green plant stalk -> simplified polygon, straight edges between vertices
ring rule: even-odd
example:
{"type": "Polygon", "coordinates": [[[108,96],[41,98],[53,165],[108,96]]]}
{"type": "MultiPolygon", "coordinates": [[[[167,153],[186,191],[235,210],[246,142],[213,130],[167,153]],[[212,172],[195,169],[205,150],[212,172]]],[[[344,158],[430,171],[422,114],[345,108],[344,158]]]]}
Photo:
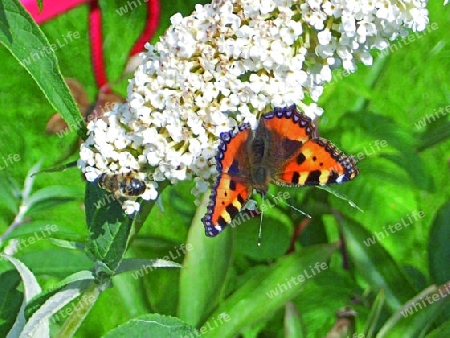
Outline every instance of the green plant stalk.
{"type": "Polygon", "coordinates": [[[62,326],[60,331],[56,337],[59,338],[64,338],[73,337],[75,333],[82,323],[92,308],[99,296],[100,292],[97,285],[93,282],[83,293],[79,299],[77,304],[74,308],[74,310],[67,319],[62,326]],[[88,299],[88,302],[85,300],[88,299]]]}
{"type": "MultiPolygon", "coordinates": [[[[369,73],[364,82],[367,88],[373,89],[378,81],[389,58],[390,57],[383,57],[374,61],[373,65],[371,68],[369,73]]],[[[357,99],[352,108],[351,111],[357,111],[366,110],[368,105],[371,102],[365,97],[362,96],[357,99]]]]}

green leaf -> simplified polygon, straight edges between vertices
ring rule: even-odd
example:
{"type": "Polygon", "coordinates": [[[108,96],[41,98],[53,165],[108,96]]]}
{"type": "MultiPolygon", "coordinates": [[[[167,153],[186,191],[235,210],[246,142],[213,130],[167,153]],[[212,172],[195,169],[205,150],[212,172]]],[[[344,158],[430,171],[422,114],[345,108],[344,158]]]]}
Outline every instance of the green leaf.
{"type": "Polygon", "coordinates": [[[448,241],[450,237],[450,202],[445,203],[438,211],[431,227],[428,241],[429,265],[430,276],[433,283],[441,284],[444,283],[450,279],[450,273],[449,269],[443,269],[443,267],[447,265],[450,259],[450,247],[448,241]]]}
{"type": "Polygon", "coordinates": [[[437,123],[429,124],[425,132],[421,133],[420,137],[417,143],[417,150],[421,152],[435,146],[440,143],[450,138],[450,121],[447,119],[442,119],[437,123]]]}
{"type": "MultiPolygon", "coordinates": [[[[194,198],[191,192],[193,185],[191,181],[184,181],[168,187],[161,193],[163,187],[160,183],[158,189],[160,193],[158,200],[159,207],[151,210],[148,223],[146,227],[145,233],[158,238],[174,241],[176,245],[184,241],[187,236],[189,228],[196,210],[194,202],[194,198]]],[[[153,243],[147,243],[147,248],[153,243]]],[[[162,256],[158,256],[158,258],[163,258],[164,252],[162,256]]]]}
{"type": "Polygon", "coordinates": [[[10,270],[0,274],[1,285],[0,292],[0,336],[5,337],[12,327],[18,314],[20,310],[24,295],[23,296],[23,292],[19,291],[18,288],[20,284],[20,276],[16,270],[10,270]]]}
{"type": "Polygon", "coordinates": [[[180,273],[182,269],[157,269],[141,278],[135,272],[131,274],[135,280],[139,280],[142,284],[144,291],[148,296],[146,305],[151,308],[155,312],[170,315],[177,315],[179,305],[180,281],[180,273]]]}
{"type": "MultiPolygon", "coordinates": [[[[418,204],[416,196],[417,188],[411,187],[411,180],[408,174],[399,166],[384,158],[376,157],[371,157],[357,164],[362,174],[353,181],[352,181],[337,187],[332,188],[347,196],[357,204],[365,212],[361,213],[350,207],[347,202],[343,201],[332,196],[329,200],[335,210],[339,210],[349,218],[354,219],[364,224],[370,225],[372,231],[381,231],[389,225],[399,222],[403,219],[407,220],[407,216],[413,211],[420,210],[418,204]],[[378,210],[384,210],[382,219],[378,212],[373,212],[375,204],[378,210]],[[401,194],[397,193],[401,190],[401,194]]],[[[393,236],[388,237],[383,241],[387,248],[395,250],[399,252],[399,256],[404,255],[409,256],[409,251],[408,247],[398,247],[399,235],[404,241],[408,241],[407,231],[403,231],[393,236]]],[[[415,222],[421,219],[414,221],[414,225],[420,226],[415,222]]]]}
{"type": "Polygon", "coordinates": [[[161,268],[165,267],[174,268],[179,268],[183,267],[180,264],[170,261],[162,259],[124,259],[120,264],[117,270],[116,269],[116,274],[137,270],[139,270],[139,277],[143,277],[147,272],[148,267],[152,272],[153,268],[161,268]]]}
{"type": "Polygon", "coordinates": [[[419,154],[406,148],[394,154],[384,154],[381,156],[388,159],[402,168],[407,171],[411,179],[411,183],[419,189],[424,190],[428,190],[430,191],[434,189],[432,178],[429,171],[429,168],[424,164],[422,159],[419,154]]]}
{"type": "Polygon", "coordinates": [[[184,261],[180,276],[180,286],[179,317],[183,320],[192,325],[197,326],[202,323],[218,304],[223,296],[225,284],[224,282],[227,278],[232,260],[233,234],[231,226],[219,235],[213,238],[206,237],[201,219],[206,211],[206,206],[209,201],[209,195],[205,194],[201,204],[198,208],[193,220],[188,236],[186,247],[188,251],[184,261]]]}
{"type": "Polygon", "coordinates": [[[11,213],[16,214],[18,213],[18,208],[20,204],[21,194],[20,188],[16,181],[8,174],[2,174],[0,177],[0,204],[5,206],[11,213]]]}
{"type": "MultiPolygon", "coordinates": [[[[76,129],[81,138],[85,135],[86,129],[74,100],[61,74],[56,57],[47,39],[39,27],[32,19],[30,15],[17,0],[3,0],[0,9],[0,16],[3,18],[0,21],[0,41],[29,73],[35,81],[55,110],[59,112],[71,127],[76,129]],[[45,52],[44,56],[40,55],[45,52]]],[[[67,37],[68,41],[77,37],[67,37]]]]}
{"type": "MultiPolygon", "coordinates": [[[[115,327],[127,320],[143,314],[149,313],[149,303],[148,294],[143,286],[142,280],[137,280],[130,274],[121,274],[113,277],[113,288],[102,294],[98,301],[98,306],[94,308],[91,314],[87,320],[94,321],[97,316],[102,317],[104,314],[103,310],[113,304],[121,304],[120,309],[108,317],[108,322],[113,324],[115,327]]],[[[105,323],[98,323],[104,327],[106,327],[105,323]]],[[[156,290],[151,290],[151,292],[159,292],[156,290]]],[[[87,322],[83,325],[89,325],[87,322]]]]}
{"type": "MultiPolygon", "coordinates": [[[[182,257],[184,254],[181,249],[181,246],[185,246],[184,242],[182,243],[170,239],[157,237],[150,235],[149,236],[140,234],[133,242],[133,249],[137,251],[136,255],[141,256],[143,255],[155,257],[168,260],[175,260],[182,257]]],[[[153,225],[153,221],[151,225],[145,228],[150,229],[153,225]]]]}
{"type": "Polygon", "coordinates": [[[119,265],[126,251],[129,238],[131,234],[131,227],[134,220],[124,213],[120,204],[111,194],[103,190],[95,183],[86,182],[86,197],[85,202],[87,223],[90,234],[86,246],[87,254],[96,261],[103,262],[111,272],[115,271],[119,265]]]}
{"type": "MultiPolygon", "coordinates": [[[[341,308],[356,296],[358,300],[359,293],[354,280],[348,270],[342,269],[342,256],[337,254],[332,256],[329,264],[330,268],[311,278],[299,295],[292,301],[300,311],[304,325],[308,332],[308,336],[312,336],[325,337],[338,319],[336,318],[337,310],[341,308]]],[[[366,318],[368,310],[362,306],[357,310],[359,318],[366,318]]],[[[352,301],[352,308],[355,304],[352,301]]],[[[358,332],[362,332],[362,327],[358,332]]]]}
{"type": "Polygon", "coordinates": [[[61,248],[74,249],[74,250],[85,251],[85,245],[81,243],[64,240],[62,240],[51,238],[50,241],[53,244],[61,248]]]}
{"type": "MultiPolygon", "coordinates": [[[[73,308],[66,311],[66,315],[69,315],[58,334],[57,338],[73,337],[78,328],[89,313],[96,302],[100,293],[100,288],[97,284],[84,281],[80,282],[76,281],[73,286],[76,286],[75,290],[72,289],[68,295],[67,299],[62,298],[65,302],[74,295],[82,291],[82,293],[77,303],[73,308]]],[[[49,306],[49,310],[54,313],[54,306],[49,306]]],[[[59,307],[59,304],[55,305],[59,307]]],[[[67,289],[71,286],[70,284],[67,289]]]]}
{"type": "Polygon", "coordinates": [[[81,270],[88,270],[94,266],[85,253],[73,250],[56,248],[54,249],[28,251],[24,253],[20,253],[20,259],[31,268],[36,275],[41,274],[65,278],[66,277],[81,270]]]}
{"type": "Polygon", "coordinates": [[[287,338],[298,338],[307,337],[307,332],[303,322],[296,306],[291,302],[287,302],[286,305],[285,322],[284,320],[285,336],[287,338]]]}
{"type": "Polygon", "coordinates": [[[330,137],[331,140],[339,139],[342,134],[342,127],[351,127],[354,132],[345,134],[347,138],[355,138],[353,144],[355,156],[359,161],[389,151],[393,148],[399,151],[413,148],[416,140],[410,131],[403,128],[390,116],[382,115],[369,110],[369,111],[346,112],[343,117],[343,121],[339,121],[341,126],[331,132],[337,137],[330,137]],[[363,158],[358,158],[359,152],[362,152],[363,158]]]}
{"type": "MultiPolygon", "coordinates": [[[[53,315],[73,300],[80,296],[84,290],[85,290],[91,285],[91,281],[76,281],[68,285],[63,289],[54,294],[49,298],[39,308],[29,319],[24,327],[21,336],[28,337],[42,337],[35,332],[41,324],[40,323],[48,321],[52,315],[53,315]]],[[[85,306],[90,306],[93,301],[87,298],[85,306]]]]}
{"type": "MultiPolygon", "coordinates": [[[[20,261],[8,255],[0,254],[0,258],[1,257],[7,260],[13,264],[20,275],[23,283],[24,292],[24,296],[20,311],[16,318],[15,322],[7,337],[18,337],[24,328],[26,323],[25,322],[25,308],[29,301],[41,292],[41,289],[35,277],[31,271],[20,261]]],[[[48,322],[42,321],[35,329],[36,336],[46,337],[49,336],[49,329],[48,322]]]]}
{"type": "MultiPolygon", "coordinates": [[[[360,90],[366,86],[372,89],[376,84],[384,70],[386,66],[388,58],[377,58],[370,69],[368,74],[365,79],[365,86],[360,86],[354,88],[359,92],[360,90]]],[[[354,105],[352,110],[356,111],[360,111],[364,109],[368,105],[372,98],[368,95],[373,95],[371,90],[370,92],[368,89],[366,95],[362,95],[360,94],[354,105]]]]}
{"type": "Polygon", "coordinates": [[[65,186],[49,186],[35,192],[25,200],[22,202],[29,208],[25,215],[29,216],[37,213],[43,210],[47,210],[58,205],[75,200],[77,198],[81,198],[80,192],[76,189],[65,186]]]}
{"type": "Polygon", "coordinates": [[[378,333],[377,338],[390,337],[419,337],[424,335],[432,324],[441,314],[444,307],[449,304],[450,300],[448,296],[450,292],[450,282],[438,288],[434,285],[424,290],[408,302],[387,321],[378,333]]]}
{"type": "Polygon", "coordinates": [[[264,322],[261,322],[257,324],[250,327],[245,328],[240,334],[241,337],[242,335],[242,338],[258,338],[258,336],[261,336],[262,332],[264,329],[268,324],[264,322]]]}
{"type": "Polygon", "coordinates": [[[375,337],[375,333],[377,329],[377,325],[379,325],[380,315],[383,309],[385,301],[385,298],[384,289],[380,289],[373,304],[367,320],[366,323],[364,331],[366,337],[368,338],[375,337]]]}
{"type": "Polygon", "coordinates": [[[450,320],[447,320],[437,328],[435,329],[425,336],[427,338],[437,338],[448,337],[450,334],[450,320]]]}
{"type": "MultiPolygon", "coordinates": [[[[28,172],[24,182],[24,185],[21,196],[22,196],[22,204],[24,204],[24,201],[28,200],[29,197],[31,193],[36,177],[35,173],[39,172],[42,163],[42,159],[34,165],[33,166],[28,172]]],[[[28,205],[25,206],[28,208],[28,205]]]]}
{"type": "MultiPolygon", "coordinates": [[[[96,182],[87,182],[85,200],[86,218],[90,234],[87,242],[86,249],[87,254],[95,261],[103,262],[111,274],[117,269],[130,244],[145,222],[155,203],[154,201],[142,201],[140,211],[133,216],[127,215],[123,212],[121,204],[111,194],[100,188],[96,182]]],[[[161,194],[166,185],[162,184],[158,187],[161,194]]]]}
{"type": "Polygon", "coordinates": [[[160,314],[149,314],[140,316],[129,321],[104,335],[103,338],[114,338],[125,337],[130,338],[153,337],[175,338],[186,337],[194,337],[194,334],[197,334],[193,328],[177,318],[159,315],[160,314]]]}
{"type": "Polygon", "coordinates": [[[355,271],[359,273],[367,282],[376,293],[384,287],[386,298],[386,303],[392,311],[396,311],[405,302],[417,293],[402,270],[397,265],[395,261],[383,247],[380,243],[376,242],[373,244],[366,245],[365,243],[369,243],[369,239],[375,239],[375,235],[364,228],[358,223],[348,220],[343,220],[342,223],[345,241],[349,252],[350,257],[355,266],[355,271]]]}
{"type": "Polygon", "coordinates": [[[52,289],[46,290],[35,297],[28,303],[25,310],[25,315],[27,319],[33,314],[51,297],[55,294],[60,291],[68,285],[70,284],[74,284],[79,281],[94,281],[95,278],[92,271],[79,271],[65,278],[61,281],[55,284],[52,289]]]}
{"type": "Polygon", "coordinates": [[[259,322],[268,317],[272,316],[275,311],[299,293],[312,277],[328,268],[327,261],[337,248],[337,244],[328,244],[308,247],[280,259],[270,267],[247,282],[226,299],[219,306],[203,325],[203,328],[209,328],[206,337],[230,337],[237,334],[246,327],[259,322]]]}
{"type": "Polygon", "coordinates": [[[14,230],[7,234],[3,239],[5,241],[13,238],[20,239],[34,237],[36,242],[37,241],[44,239],[46,240],[55,237],[76,238],[80,240],[83,238],[80,235],[65,227],[47,222],[41,221],[31,221],[14,228],[14,230]]]}
{"type": "MultiPolygon", "coordinates": [[[[262,221],[261,246],[257,245],[258,241],[258,236],[261,218],[257,216],[242,224],[236,226],[236,247],[239,253],[249,257],[254,260],[261,261],[272,259],[276,259],[284,255],[289,248],[290,243],[291,229],[288,225],[292,222],[286,214],[277,209],[278,213],[276,217],[264,214],[262,221]]],[[[234,219],[240,219],[241,216],[238,216],[234,219]]]]}

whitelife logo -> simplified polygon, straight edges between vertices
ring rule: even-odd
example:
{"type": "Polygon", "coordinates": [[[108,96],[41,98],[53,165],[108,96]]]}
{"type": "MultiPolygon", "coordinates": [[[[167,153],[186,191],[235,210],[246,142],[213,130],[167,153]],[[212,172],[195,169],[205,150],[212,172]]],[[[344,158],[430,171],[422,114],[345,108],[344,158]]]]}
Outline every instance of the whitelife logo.
{"type": "Polygon", "coordinates": [[[299,284],[313,277],[322,271],[326,270],[328,267],[325,262],[316,262],[314,266],[315,267],[309,266],[309,272],[305,269],[302,274],[292,277],[289,279],[286,278],[287,283],[278,283],[276,288],[265,293],[271,299],[299,284]]]}
{"type": "Polygon", "coordinates": [[[423,211],[412,211],[412,218],[408,213],[405,218],[401,218],[401,222],[388,226],[387,229],[384,226],[384,231],[379,232],[375,232],[373,236],[362,242],[368,247],[375,244],[380,241],[380,240],[390,236],[390,234],[396,233],[396,232],[401,230],[410,225],[413,224],[413,217],[415,222],[416,221],[426,216],[423,211]],[[409,223],[404,219],[406,218],[409,222],[409,223]]]}

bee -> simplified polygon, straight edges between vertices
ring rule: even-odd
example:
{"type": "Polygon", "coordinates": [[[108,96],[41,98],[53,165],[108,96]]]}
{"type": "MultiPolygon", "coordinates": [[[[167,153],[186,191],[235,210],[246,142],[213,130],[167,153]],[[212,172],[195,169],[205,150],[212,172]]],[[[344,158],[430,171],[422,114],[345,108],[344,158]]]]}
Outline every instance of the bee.
{"type": "Polygon", "coordinates": [[[147,188],[145,182],[138,178],[138,172],[133,171],[125,174],[109,174],[105,173],[101,174],[98,180],[98,185],[102,188],[114,194],[115,198],[125,197],[123,198],[137,197],[141,196],[147,188]]]}

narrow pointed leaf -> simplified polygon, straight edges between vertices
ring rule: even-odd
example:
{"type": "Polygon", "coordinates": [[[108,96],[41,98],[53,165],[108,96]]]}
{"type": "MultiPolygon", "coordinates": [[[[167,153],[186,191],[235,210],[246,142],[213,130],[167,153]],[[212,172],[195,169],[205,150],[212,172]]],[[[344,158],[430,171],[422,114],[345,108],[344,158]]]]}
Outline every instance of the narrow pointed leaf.
{"type": "MultiPolygon", "coordinates": [[[[11,262],[19,273],[21,277],[23,284],[24,292],[24,296],[20,311],[12,328],[7,337],[18,337],[22,331],[25,325],[25,308],[29,301],[41,292],[41,289],[35,277],[31,271],[20,261],[10,256],[1,254],[0,256],[5,259],[11,262]]],[[[38,327],[36,327],[36,334],[45,337],[49,335],[49,329],[48,322],[42,321],[38,327]]]]}
{"type": "Polygon", "coordinates": [[[80,271],[73,274],[65,278],[61,281],[56,284],[53,288],[42,292],[31,300],[27,305],[25,311],[26,318],[29,318],[34,313],[50,298],[55,294],[60,291],[68,285],[73,284],[78,281],[94,281],[95,278],[92,271],[88,271],[80,271]]]}
{"type": "Polygon", "coordinates": [[[350,220],[342,221],[345,241],[351,258],[355,266],[355,268],[376,292],[382,288],[385,289],[386,303],[392,311],[398,310],[402,304],[415,295],[416,291],[402,270],[398,266],[394,260],[382,246],[382,244],[377,242],[368,246],[365,243],[375,235],[368,231],[359,224],[350,220]]]}
{"type": "Polygon", "coordinates": [[[231,337],[237,334],[246,327],[257,323],[269,317],[289,300],[297,296],[308,282],[318,273],[328,268],[327,262],[332,254],[337,248],[337,244],[328,244],[307,247],[294,254],[281,258],[272,266],[248,281],[226,299],[204,323],[203,327],[214,326],[214,330],[208,330],[205,337],[231,337]]]}
{"type": "Polygon", "coordinates": [[[14,214],[17,214],[20,203],[21,192],[19,187],[16,181],[12,177],[7,174],[2,174],[0,177],[0,204],[6,206],[7,210],[14,214]]]}
{"type": "Polygon", "coordinates": [[[80,192],[78,190],[65,186],[49,186],[35,192],[24,201],[28,207],[27,216],[37,212],[48,209],[55,206],[75,200],[77,198],[81,198],[80,192]]]}
{"type": "Polygon", "coordinates": [[[147,269],[150,269],[150,271],[155,268],[180,268],[183,266],[178,263],[162,259],[124,259],[120,264],[116,272],[116,274],[137,270],[141,270],[142,274],[147,273],[147,269]]]}
{"type": "Polygon", "coordinates": [[[206,204],[210,199],[206,193],[195,215],[189,232],[186,247],[187,251],[180,276],[180,288],[179,317],[191,325],[196,326],[202,323],[218,304],[222,296],[232,260],[233,236],[232,228],[227,229],[214,238],[206,237],[203,225],[200,220],[203,216],[206,210],[206,204]]]}
{"type": "Polygon", "coordinates": [[[87,281],[76,281],[68,285],[62,290],[53,295],[30,317],[23,329],[20,338],[31,337],[42,337],[36,333],[41,323],[49,320],[51,316],[57,312],[70,302],[82,294],[83,291],[90,285],[91,281],[87,281]]]}
{"type": "Polygon", "coordinates": [[[103,338],[120,338],[125,337],[130,338],[153,337],[193,337],[197,336],[195,330],[187,324],[177,318],[159,315],[160,314],[148,314],[133,319],[104,335],[103,338]]]}
{"type": "Polygon", "coordinates": [[[390,337],[419,337],[424,335],[435,320],[437,320],[442,313],[442,309],[450,303],[450,297],[446,297],[450,294],[450,282],[438,288],[434,285],[424,290],[408,302],[387,321],[378,333],[377,338],[390,337]]]}
{"type": "Polygon", "coordinates": [[[89,313],[96,302],[100,293],[100,287],[94,283],[87,283],[84,281],[82,282],[75,282],[75,285],[79,285],[80,290],[84,290],[81,295],[69,316],[62,326],[57,338],[73,337],[81,324],[86,317],[89,313]]]}
{"type": "Polygon", "coordinates": [[[286,310],[284,323],[285,333],[285,338],[300,338],[307,337],[307,333],[298,310],[295,305],[291,302],[286,302],[286,310]]]}
{"type": "Polygon", "coordinates": [[[21,224],[19,227],[15,227],[12,231],[6,234],[3,239],[8,240],[13,238],[20,239],[24,238],[26,239],[34,237],[36,241],[43,240],[50,240],[55,237],[74,238],[82,239],[82,236],[74,232],[70,229],[66,227],[52,223],[41,221],[35,220],[37,221],[32,221],[21,224]]]}
{"type": "Polygon", "coordinates": [[[72,96],[61,74],[56,57],[47,39],[40,28],[32,19],[30,15],[17,0],[3,0],[0,5],[0,41],[11,53],[28,72],[37,84],[56,111],[60,113],[71,127],[77,130],[82,138],[86,130],[80,114],[72,96]],[[43,57],[33,57],[37,51],[44,51],[42,50],[50,51],[43,57]]]}
{"type": "Polygon", "coordinates": [[[450,237],[450,202],[448,202],[439,209],[431,227],[428,243],[429,261],[429,266],[430,274],[433,283],[443,284],[450,279],[450,273],[449,269],[443,269],[442,267],[447,265],[450,259],[450,247],[448,241],[450,237]]]}
{"type": "Polygon", "coordinates": [[[375,334],[379,319],[385,302],[385,298],[384,289],[381,289],[377,295],[377,296],[372,306],[371,311],[367,320],[364,331],[365,333],[365,337],[370,338],[375,337],[375,334]]]}
{"type": "Polygon", "coordinates": [[[85,245],[81,243],[64,240],[57,239],[51,238],[50,241],[53,244],[61,248],[73,249],[75,250],[84,251],[85,249],[85,245]]]}
{"type": "Polygon", "coordinates": [[[0,274],[0,279],[2,283],[2,288],[0,288],[0,336],[5,338],[7,334],[11,329],[20,310],[23,299],[23,292],[19,291],[20,283],[21,281],[20,276],[16,270],[10,270],[4,272],[0,274]]]}
{"type": "Polygon", "coordinates": [[[78,271],[91,269],[93,265],[85,253],[74,250],[70,250],[58,248],[46,249],[31,251],[29,250],[24,253],[20,253],[20,259],[37,275],[42,274],[47,275],[51,275],[64,278],[78,271]]]}
{"type": "Polygon", "coordinates": [[[427,338],[435,338],[448,337],[450,334],[450,320],[447,320],[437,328],[425,336],[427,338]]]}

